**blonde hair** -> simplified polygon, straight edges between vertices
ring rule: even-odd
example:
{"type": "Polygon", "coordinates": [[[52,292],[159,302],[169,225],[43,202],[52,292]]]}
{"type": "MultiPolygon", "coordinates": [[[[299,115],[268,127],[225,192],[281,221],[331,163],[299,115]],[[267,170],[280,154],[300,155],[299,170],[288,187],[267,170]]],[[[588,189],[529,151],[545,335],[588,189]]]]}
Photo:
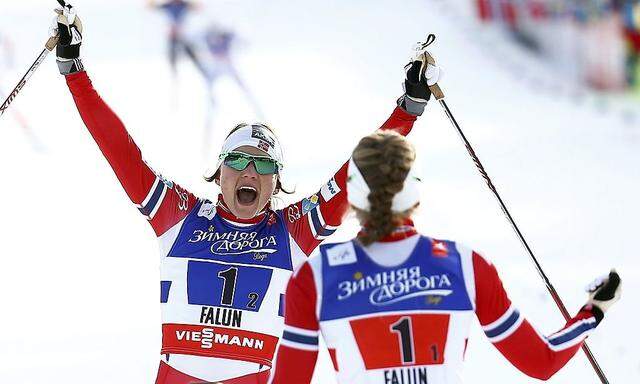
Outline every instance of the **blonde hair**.
{"type": "Polygon", "coordinates": [[[354,207],[357,217],[363,226],[363,230],[358,236],[358,240],[365,246],[375,242],[388,235],[400,224],[402,220],[410,216],[414,209],[413,208],[401,213],[392,212],[392,202],[395,195],[402,190],[406,178],[415,160],[415,151],[412,145],[401,135],[393,131],[380,131],[363,138],[353,151],[352,158],[363,176],[371,191],[368,198],[371,207],[369,211],[360,210],[354,207]]]}

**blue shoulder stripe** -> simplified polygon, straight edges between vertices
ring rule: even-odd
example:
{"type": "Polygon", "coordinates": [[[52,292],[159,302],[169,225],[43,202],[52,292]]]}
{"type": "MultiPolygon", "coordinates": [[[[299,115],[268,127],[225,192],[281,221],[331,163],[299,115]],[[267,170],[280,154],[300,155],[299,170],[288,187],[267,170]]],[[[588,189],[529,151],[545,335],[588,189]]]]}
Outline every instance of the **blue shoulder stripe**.
{"type": "Polygon", "coordinates": [[[319,215],[319,206],[310,211],[310,215],[312,220],[313,228],[317,234],[317,236],[323,237],[327,237],[333,234],[337,230],[333,229],[329,229],[324,226],[321,221],[319,215]]]}
{"type": "Polygon", "coordinates": [[[485,334],[490,338],[494,338],[504,333],[510,329],[519,319],[520,315],[518,310],[514,310],[512,314],[506,319],[501,323],[497,325],[493,328],[488,330],[485,330],[485,334]]]}
{"type": "Polygon", "coordinates": [[[303,344],[312,345],[318,345],[319,341],[319,340],[318,336],[312,337],[314,336],[308,336],[302,335],[288,331],[284,330],[282,338],[286,340],[303,344]]]}
{"type": "Polygon", "coordinates": [[[158,178],[158,181],[154,190],[153,191],[149,200],[145,205],[139,208],[139,210],[142,214],[149,217],[154,210],[159,201],[166,186],[167,185],[158,178]]]}

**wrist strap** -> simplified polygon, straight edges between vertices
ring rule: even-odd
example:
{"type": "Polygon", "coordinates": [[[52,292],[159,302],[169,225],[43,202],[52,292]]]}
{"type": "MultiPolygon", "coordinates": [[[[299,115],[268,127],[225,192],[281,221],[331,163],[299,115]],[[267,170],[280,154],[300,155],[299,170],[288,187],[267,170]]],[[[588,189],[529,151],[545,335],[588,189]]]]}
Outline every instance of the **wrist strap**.
{"type": "Polygon", "coordinates": [[[65,60],[57,59],[57,63],[59,70],[62,75],[68,75],[70,74],[84,71],[84,67],[81,59],[77,58],[78,59],[73,59],[65,60]]]}
{"type": "Polygon", "coordinates": [[[398,99],[397,104],[403,109],[410,114],[416,116],[421,116],[423,113],[427,104],[427,102],[423,100],[420,101],[412,98],[405,94],[398,99]]]}
{"type": "Polygon", "coordinates": [[[581,309],[581,310],[585,310],[591,312],[595,318],[596,320],[596,327],[601,322],[604,317],[604,313],[597,305],[591,304],[585,304],[581,309]]]}

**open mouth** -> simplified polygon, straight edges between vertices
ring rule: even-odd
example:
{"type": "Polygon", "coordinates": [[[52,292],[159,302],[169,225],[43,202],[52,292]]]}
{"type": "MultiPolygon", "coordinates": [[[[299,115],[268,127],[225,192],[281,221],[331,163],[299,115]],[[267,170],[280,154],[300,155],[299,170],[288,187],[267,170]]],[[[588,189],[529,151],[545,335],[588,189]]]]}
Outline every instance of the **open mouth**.
{"type": "Polygon", "coordinates": [[[243,205],[251,205],[257,200],[258,194],[256,189],[252,187],[248,186],[243,186],[238,188],[236,192],[236,198],[239,203],[243,205]]]}

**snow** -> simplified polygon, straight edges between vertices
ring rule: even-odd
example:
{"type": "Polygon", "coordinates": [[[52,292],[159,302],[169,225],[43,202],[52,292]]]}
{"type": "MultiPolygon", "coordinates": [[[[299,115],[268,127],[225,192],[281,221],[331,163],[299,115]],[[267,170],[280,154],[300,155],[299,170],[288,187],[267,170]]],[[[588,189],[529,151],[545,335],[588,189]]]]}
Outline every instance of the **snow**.
{"type": "MultiPolygon", "coordinates": [[[[447,73],[441,82],[448,103],[545,270],[572,313],[586,301],[585,284],[616,266],[624,281],[623,299],[609,312],[588,343],[613,384],[640,381],[640,356],[633,347],[639,340],[633,326],[640,300],[635,242],[638,229],[640,182],[639,122],[621,118],[620,110],[630,110],[628,99],[607,98],[608,110],[596,107],[601,97],[567,82],[546,65],[518,50],[493,29],[473,25],[466,2],[354,0],[313,1],[207,1],[204,13],[237,29],[245,41],[236,56],[240,72],[261,102],[269,124],[277,129],[285,147],[286,179],[300,197],[315,192],[348,156],[358,139],[378,127],[393,109],[409,52],[415,42],[432,32],[439,36],[432,52],[447,73]]],[[[81,121],[51,56],[33,77],[11,107],[22,113],[47,150],[37,153],[10,113],[0,118],[0,179],[7,181],[0,192],[4,219],[1,224],[3,264],[0,268],[0,383],[141,383],[154,381],[160,343],[157,248],[152,231],[132,206],[81,121]]],[[[80,0],[76,4],[85,25],[84,62],[99,92],[124,121],[151,166],[201,196],[215,198],[217,191],[201,177],[213,163],[225,132],[238,122],[256,118],[233,82],[225,79],[216,86],[217,100],[210,143],[202,143],[207,106],[204,86],[188,61],[181,63],[179,86],[173,85],[165,58],[163,16],[145,9],[145,2],[80,0]]],[[[552,333],[564,323],[532,265],[438,104],[432,100],[410,136],[419,152],[425,183],[423,206],[416,220],[420,231],[435,237],[455,239],[472,246],[495,263],[514,302],[542,333],[552,333]]],[[[0,86],[6,93],[26,70],[44,44],[53,1],[20,0],[3,6],[1,28],[16,44],[15,67],[0,71],[0,86]]],[[[476,322],[472,330],[463,378],[468,382],[534,383],[508,364],[485,338],[476,322]]],[[[581,352],[550,383],[599,382],[581,352]]],[[[322,352],[313,383],[335,383],[327,353],[322,352]]],[[[353,218],[336,234],[335,241],[352,237],[357,227],[353,218]]]]}

